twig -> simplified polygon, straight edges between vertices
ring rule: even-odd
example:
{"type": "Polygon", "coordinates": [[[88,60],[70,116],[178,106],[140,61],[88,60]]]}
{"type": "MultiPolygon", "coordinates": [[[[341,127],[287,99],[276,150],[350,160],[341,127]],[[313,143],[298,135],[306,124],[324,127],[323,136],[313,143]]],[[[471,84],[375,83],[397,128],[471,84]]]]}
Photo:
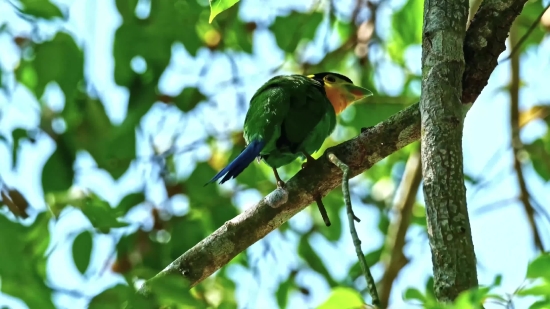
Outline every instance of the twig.
{"type": "Polygon", "coordinates": [[[366,280],[370,295],[371,295],[373,304],[378,307],[380,307],[380,299],[376,288],[376,284],[373,278],[363,253],[360,246],[361,242],[356,231],[354,219],[356,218],[354,214],[351,203],[349,189],[349,174],[350,170],[349,166],[344,163],[332,153],[328,153],[328,159],[343,171],[342,184],[342,189],[346,206],[350,231],[361,268],[366,280]]]}
{"type": "Polygon", "coordinates": [[[405,244],[405,238],[410,222],[413,206],[416,200],[416,196],[422,179],[422,173],[420,156],[420,152],[417,143],[416,150],[410,155],[405,168],[404,176],[401,182],[400,191],[400,195],[394,207],[397,214],[396,218],[392,222],[388,229],[388,233],[382,257],[385,267],[385,271],[380,283],[381,288],[380,291],[382,308],[387,308],[393,283],[400,271],[408,262],[403,252],[405,244]]]}
{"type": "Polygon", "coordinates": [[[320,196],[316,196],[315,199],[316,203],[318,206],[319,211],[322,217],[324,222],[327,227],[331,226],[331,223],[329,218],[325,207],[320,196]]]}
{"type": "MultiPolygon", "coordinates": [[[[544,251],[544,249],[539,231],[538,231],[535,219],[535,211],[530,201],[530,194],[527,188],[519,156],[520,152],[523,148],[523,144],[520,137],[519,118],[519,98],[520,78],[519,74],[520,68],[519,55],[514,55],[511,59],[511,78],[509,90],[510,94],[511,102],[510,106],[511,110],[510,114],[511,130],[511,140],[513,152],[514,166],[517,176],[518,185],[520,190],[519,200],[520,200],[526,213],[533,236],[533,240],[536,248],[541,251],[544,251]]],[[[510,33],[510,41],[513,45],[517,36],[517,21],[512,26],[510,33]]]]}
{"type": "Polygon", "coordinates": [[[542,11],[538,17],[536,19],[531,25],[527,31],[514,46],[509,56],[502,61],[501,63],[511,59],[520,48],[522,45],[531,34],[539,23],[542,17],[546,11],[550,8],[550,4],[548,4],[542,11]]]}

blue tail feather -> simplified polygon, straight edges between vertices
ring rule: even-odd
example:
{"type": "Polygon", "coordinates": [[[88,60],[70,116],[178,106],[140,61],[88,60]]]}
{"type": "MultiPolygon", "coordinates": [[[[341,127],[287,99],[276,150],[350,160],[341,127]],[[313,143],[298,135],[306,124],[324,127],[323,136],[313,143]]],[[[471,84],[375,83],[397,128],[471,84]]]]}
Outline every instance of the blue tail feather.
{"type": "Polygon", "coordinates": [[[265,145],[265,142],[257,140],[255,140],[248,144],[248,145],[241,154],[230,163],[210,180],[207,184],[214,182],[223,177],[220,182],[220,185],[227,181],[238,176],[249,164],[253,162],[255,158],[259,156],[261,151],[265,145]]]}

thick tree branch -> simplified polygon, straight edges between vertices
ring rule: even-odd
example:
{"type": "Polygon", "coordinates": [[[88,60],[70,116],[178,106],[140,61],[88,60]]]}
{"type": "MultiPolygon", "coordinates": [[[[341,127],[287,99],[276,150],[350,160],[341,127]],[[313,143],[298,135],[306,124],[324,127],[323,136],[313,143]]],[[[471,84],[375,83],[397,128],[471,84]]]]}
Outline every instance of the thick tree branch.
{"type": "MultiPolygon", "coordinates": [[[[342,175],[340,170],[332,164],[323,156],[310,166],[300,172],[288,182],[286,194],[281,190],[276,190],[243,213],[226,223],[216,231],[179,257],[156,276],[145,283],[139,292],[147,296],[151,282],[170,274],[182,275],[188,286],[194,286],[228,263],[234,257],[278,227],[314,201],[313,194],[318,193],[324,196],[339,185],[342,175]],[[277,209],[269,205],[279,204],[277,209]]],[[[468,31],[464,49],[470,56],[466,61],[466,68],[463,78],[463,98],[475,99],[486,84],[490,74],[496,65],[497,56],[504,50],[506,35],[501,35],[503,30],[506,34],[509,26],[518,14],[526,0],[486,0],[480,8],[485,14],[477,14],[468,31]],[[491,29],[499,30],[498,36],[491,29]],[[484,26],[488,31],[481,31],[484,26]],[[502,5],[494,5],[497,1],[502,5]],[[508,28],[503,28],[508,22],[508,28]],[[508,9],[512,6],[517,9],[508,9]]],[[[330,149],[336,155],[351,167],[351,176],[358,175],[386,156],[419,139],[420,135],[420,115],[417,103],[409,107],[351,140],[330,149]]]]}
{"type": "Polygon", "coordinates": [[[466,200],[466,189],[464,183],[462,142],[463,114],[461,100],[462,78],[465,66],[463,47],[468,10],[468,0],[425,0],[422,45],[422,80],[420,106],[421,122],[421,150],[424,199],[426,206],[428,234],[432,256],[434,283],[434,293],[439,302],[452,302],[461,292],[477,286],[477,274],[476,261],[466,200]]]}
{"type": "Polygon", "coordinates": [[[487,84],[489,77],[496,66],[499,55],[506,49],[505,42],[512,23],[522,10],[526,0],[484,0],[477,12],[467,31],[464,43],[464,58],[466,65],[462,81],[463,88],[462,99],[462,103],[473,103],[487,84]]]}

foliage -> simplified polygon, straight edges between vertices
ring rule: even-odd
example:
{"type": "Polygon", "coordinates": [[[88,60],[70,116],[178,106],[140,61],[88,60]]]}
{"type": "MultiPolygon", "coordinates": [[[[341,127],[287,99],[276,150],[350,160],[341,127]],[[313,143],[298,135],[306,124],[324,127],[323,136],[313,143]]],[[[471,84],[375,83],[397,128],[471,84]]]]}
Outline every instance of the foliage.
{"type": "MultiPolygon", "coordinates": [[[[360,133],[360,127],[372,126],[418,100],[420,71],[410,64],[419,61],[421,55],[411,56],[421,41],[423,0],[396,1],[395,5],[356,8],[335,3],[325,10],[319,4],[264,2],[225,0],[187,0],[159,1],[113,0],[109,7],[98,1],[92,11],[76,3],[69,5],[47,0],[14,0],[0,6],[6,17],[0,17],[0,148],[2,152],[0,222],[0,302],[16,309],[19,300],[30,308],[82,307],[99,308],[120,308],[129,304],[137,308],[203,308],[282,307],[357,308],[369,302],[347,231],[342,193],[337,189],[323,199],[333,226],[326,228],[314,205],[244,252],[210,278],[188,291],[180,277],[169,277],[152,285],[156,296],[146,300],[135,296],[135,286],[157,274],[175,259],[276,187],[270,167],[253,163],[242,175],[222,186],[203,184],[245,147],[240,131],[249,97],[260,84],[275,74],[341,71],[376,94],[371,104],[352,106],[341,115],[337,129],[317,154],[360,133]],[[370,17],[388,17],[387,27],[374,24],[371,36],[366,36],[370,17]],[[358,43],[356,34],[368,41],[358,43]]],[[[411,146],[387,158],[352,181],[353,204],[361,221],[363,247],[369,266],[384,267],[384,243],[394,216],[393,201],[412,150],[411,146]]],[[[501,282],[466,293],[446,308],[475,308],[482,301],[510,302],[514,298],[538,297],[530,308],[547,308],[550,284],[548,255],[542,255],[531,263],[526,275],[531,285],[506,298],[492,292],[501,282]]],[[[543,181],[550,179],[550,130],[525,145],[531,164],[543,181]]],[[[393,303],[404,300],[422,303],[427,308],[442,308],[415,278],[409,279],[394,289],[393,303]]],[[[421,197],[414,205],[408,236],[407,246],[425,247],[426,223],[421,197]]],[[[523,25],[537,19],[543,2],[528,3],[520,18],[523,25]]],[[[520,51],[525,53],[539,46],[546,33],[539,27],[520,51]]],[[[299,161],[280,169],[284,180],[301,170],[299,161]]]]}

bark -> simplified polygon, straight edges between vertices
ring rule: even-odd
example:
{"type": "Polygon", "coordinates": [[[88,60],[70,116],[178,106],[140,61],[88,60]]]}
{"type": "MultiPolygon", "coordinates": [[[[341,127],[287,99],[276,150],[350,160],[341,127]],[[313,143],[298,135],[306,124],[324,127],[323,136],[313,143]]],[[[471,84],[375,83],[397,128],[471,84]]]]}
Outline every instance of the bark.
{"type": "Polygon", "coordinates": [[[427,215],[428,237],[430,241],[434,274],[434,292],[437,299],[443,302],[451,302],[463,291],[477,286],[477,275],[476,262],[466,202],[463,168],[462,135],[463,123],[461,98],[462,80],[465,64],[463,50],[468,11],[468,0],[426,0],[424,10],[422,53],[422,86],[420,103],[421,125],[421,139],[422,171],[424,183],[424,193],[427,215]]]}
{"type": "Polygon", "coordinates": [[[486,85],[490,75],[496,66],[498,57],[506,49],[505,42],[513,22],[522,10],[526,0],[483,0],[481,5],[468,29],[464,43],[464,58],[466,65],[463,77],[463,89],[469,89],[462,93],[462,103],[473,103],[486,85]]]}
{"type": "MultiPolygon", "coordinates": [[[[156,276],[145,283],[138,293],[148,295],[151,284],[172,273],[183,278],[187,287],[194,286],[228,263],[233,258],[313,202],[316,191],[324,195],[341,184],[342,172],[323,156],[311,166],[301,171],[287,183],[287,195],[281,194],[281,190],[276,190],[246,211],[225,224],[174,261],[156,276]]],[[[352,176],[359,174],[386,156],[419,139],[420,135],[420,115],[418,103],[409,107],[351,140],[330,149],[336,155],[350,166],[352,176]]],[[[466,60],[466,68],[463,78],[468,86],[463,89],[462,98],[477,98],[482,88],[477,85],[486,85],[490,73],[496,65],[497,58],[504,49],[505,37],[496,35],[491,31],[480,31],[480,25],[485,25],[488,19],[487,30],[506,24],[505,20],[513,20],[519,12],[508,8],[507,4],[516,5],[514,1],[502,0],[503,5],[486,7],[484,2],[480,8],[485,14],[474,19],[468,32],[464,49],[465,53],[484,52],[477,55],[486,62],[481,63],[472,57],[466,60]],[[487,51],[486,45],[495,47],[487,51]],[[485,45],[476,43],[485,41],[485,45]]],[[[517,0],[523,5],[526,0],[517,0]]],[[[484,0],[490,3],[498,0],[484,0]]]]}

